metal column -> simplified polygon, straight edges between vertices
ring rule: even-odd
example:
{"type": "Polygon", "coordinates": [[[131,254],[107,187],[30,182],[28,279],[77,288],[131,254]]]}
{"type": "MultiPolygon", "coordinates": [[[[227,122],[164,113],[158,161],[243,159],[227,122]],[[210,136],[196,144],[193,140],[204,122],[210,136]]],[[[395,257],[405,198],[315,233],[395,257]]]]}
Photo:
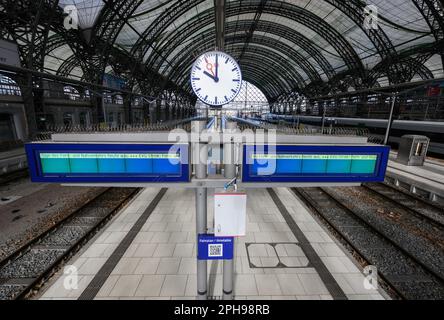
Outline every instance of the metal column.
{"type": "Polygon", "coordinates": [[[157,102],[155,101],[149,103],[149,111],[148,111],[150,119],[150,124],[154,124],[157,123],[157,109],[156,111],[157,106],[157,102]]]}
{"type": "MultiPolygon", "coordinates": [[[[225,178],[232,179],[236,177],[235,150],[235,146],[232,140],[224,143],[223,157],[224,163],[224,174],[225,178]]],[[[233,300],[233,286],[234,260],[232,259],[230,260],[223,260],[223,300],[233,300]]],[[[237,128],[237,122],[230,122],[226,121],[226,127],[227,133],[233,133],[237,128]]],[[[233,246],[235,245],[234,238],[233,240],[233,246]]]]}
{"type": "MultiPolygon", "coordinates": [[[[198,250],[198,234],[207,234],[207,188],[196,188],[195,194],[196,206],[196,250],[198,250]]],[[[208,148],[206,143],[193,143],[193,162],[195,170],[195,177],[198,179],[205,179],[207,176],[207,166],[208,148]]],[[[197,260],[197,296],[198,300],[207,300],[207,260],[197,260]]],[[[206,128],[206,121],[193,121],[191,125],[192,133],[200,133],[206,128]]]]}
{"type": "Polygon", "coordinates": [[[321,134],[325,133],[324,132],[325,123],[326,111],[326,107],[324,104],[323,109],[322,121],[321,130],[321,134]]]}
{"type": "MultiPolygon", "coordinates": [[[[224,141],[223,155],[224,163],[224,174],[225,178],[230,179],[232,179],[236,177],[236,168],[235,159],[234,155],[235,155],[234,145],[232,141],[230,142],[226,142],[224,141]]],[[[236,122],[226,121],[226,125],[225,132],[230,133],[234,133],[237,128],[237,124],[236,122]]]]}
{"type": "Polygon", "coordinates": [[[390,136],[390,132],[393,124],[393,118],[394,110],[396,102],[396,95],[393,95],[392,98],[391,107],[389,116],[388,123],[387,127],[383,144],[386,145],[388,145],[390,136]]]}

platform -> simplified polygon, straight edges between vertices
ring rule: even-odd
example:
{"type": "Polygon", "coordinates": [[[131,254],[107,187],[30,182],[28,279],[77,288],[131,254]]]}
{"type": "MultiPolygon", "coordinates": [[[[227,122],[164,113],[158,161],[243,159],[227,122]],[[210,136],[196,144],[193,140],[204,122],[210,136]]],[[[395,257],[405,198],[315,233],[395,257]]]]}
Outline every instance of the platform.
{"type": "MultiPolygon", "coordinates": [[[[196,247],[194,190],[168,189],[155,207],[152,201],[158,201],[160,189],[146,188],[128,205],[70,262],[78,270],[78,288],[65,288],[65,284],[70,283],[70,275],[65,275],[61,270],[43,289],[39,299],[138,299],[196,299],[196,247]],[[138,226],[146,218],[146,222],[138,226]]],[[[384,299],[385,293],[364,288],[364,276],[349,256],[318,223],[288,188],[277,188],[270,192],[266,189],[248,189],[247,212],[247,236],[236,239],[235,256],[234,294],[236,299],[384,299]],[[288,225],[282,210],[294,221],[288,225]]],[[[222,294],[222,261],[208,261],[209,295],[214,299],[219,299],[222,294]]],[[[212,224],[212,201],[208,203],[209,226],[212,224]]],[[[210,190],[208,200],[213,198],[210,190]]]]}
{"type": "Polygon", "coordinates": [[[426,160],[423,166],[408,166],[395,161],[397,155],[395,152],[391,152],[386,175],[389,179],[392,182],[396,185],[406,188],[415,193],[421,193],[429,197],[430,200],[437,201],[444,201],[444,163],[430,159],[426,160]]]}

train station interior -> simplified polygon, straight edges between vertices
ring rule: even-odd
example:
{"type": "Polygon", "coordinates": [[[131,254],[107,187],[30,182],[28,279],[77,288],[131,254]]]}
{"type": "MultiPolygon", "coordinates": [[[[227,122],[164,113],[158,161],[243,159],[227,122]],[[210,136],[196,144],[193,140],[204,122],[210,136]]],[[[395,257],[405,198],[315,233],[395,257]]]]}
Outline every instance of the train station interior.
{"type": "MultiPolygon", "coordinates": [[[[246,301],[255,308],[225,309],[226,314],[268,315],[273,308],[272,300],[444,300],[444,2],[435,0],[0,0],[0,300],[171,300],[196,300],[200,303],[246,301]]],[[[215,310],[185,308],[183,303],[175,315],[215,310]]]]}

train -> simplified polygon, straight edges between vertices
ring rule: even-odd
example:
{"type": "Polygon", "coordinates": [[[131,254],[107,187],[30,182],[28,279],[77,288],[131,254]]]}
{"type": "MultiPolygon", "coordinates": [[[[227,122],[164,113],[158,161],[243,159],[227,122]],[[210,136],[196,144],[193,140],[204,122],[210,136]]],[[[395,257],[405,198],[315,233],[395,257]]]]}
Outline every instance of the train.
{"type": "MultiPolygon", "coordinates": [[[[389,139],[389,144],[396,148],[400,142],[400,138],[404,135],[410,134],[426,136],[431,140],[429,148],[429,154],[440,158],[444,158],[444,121],[423,121],[401,120],[394,120],[389,139]]],[[[388,120],[382,119],[350,118],[334,117],[326,117],[323,124],[327,127],[331,126],[336,127],[352,127],[367,128],[373,137],[378,137],[382,140],[385,136],[388,120]]],[[[302,115],[298,116],[269,114],[264,116],[263,120],[275,123],[281,121],[294,125],[298,123],[305,125],[322,126],[322,116],[306,116],[302,115]]]]}

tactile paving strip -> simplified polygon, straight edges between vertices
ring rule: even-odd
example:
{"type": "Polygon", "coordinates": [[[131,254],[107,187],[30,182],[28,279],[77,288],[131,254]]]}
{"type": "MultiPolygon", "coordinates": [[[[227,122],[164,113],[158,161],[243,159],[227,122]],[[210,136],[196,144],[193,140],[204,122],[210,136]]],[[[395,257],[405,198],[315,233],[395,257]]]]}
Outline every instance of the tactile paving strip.
{"type": "Polygon", "coordinates": [[[327,289],[331,295],[335,300],[347,300],[347,297],[332,275],[322,261],[302,231],[293,219],[291,215],[274,190],[270,188],[266,189],[285,220],[309,260],[310,261],[324,283],[327,289]]]}

